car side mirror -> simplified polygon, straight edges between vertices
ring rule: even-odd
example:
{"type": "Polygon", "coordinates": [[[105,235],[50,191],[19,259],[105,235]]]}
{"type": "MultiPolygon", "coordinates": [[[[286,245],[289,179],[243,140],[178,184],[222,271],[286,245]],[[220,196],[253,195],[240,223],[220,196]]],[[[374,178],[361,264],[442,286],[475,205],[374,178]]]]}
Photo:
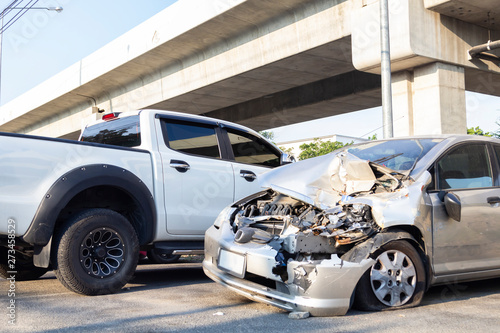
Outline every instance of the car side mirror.
{"type": "Polygon", "coordinates": [[[286,153],[282,153],[281,158],[280,164],[283,165],[292,163],[296,162],[295,157],[286,153]]]}
{"type": "Polygon", "coordinates": [[[460,199],[456,194],[452,192],[449,192],[444,195],[444,203],[447,214],[453,219],[459,222],[461,221],[461,203],[460,199]]]}

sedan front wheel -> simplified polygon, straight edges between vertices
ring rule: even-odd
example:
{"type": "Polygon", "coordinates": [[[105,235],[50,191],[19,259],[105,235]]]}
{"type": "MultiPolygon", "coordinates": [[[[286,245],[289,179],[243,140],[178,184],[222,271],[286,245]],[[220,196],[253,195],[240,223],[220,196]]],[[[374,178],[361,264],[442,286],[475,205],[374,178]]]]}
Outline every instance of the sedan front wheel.
{"type": "Polygon", "coordinates": [[[372,311],[417,306],[421,301],[425,288],[425,270],[420,256],[416,249],[406,241],[392,241],[382,247],[374,254],[375,262],[369,270],[363,275],[358,284],[356,291],[355,302],[358,309],[372,311]]]}

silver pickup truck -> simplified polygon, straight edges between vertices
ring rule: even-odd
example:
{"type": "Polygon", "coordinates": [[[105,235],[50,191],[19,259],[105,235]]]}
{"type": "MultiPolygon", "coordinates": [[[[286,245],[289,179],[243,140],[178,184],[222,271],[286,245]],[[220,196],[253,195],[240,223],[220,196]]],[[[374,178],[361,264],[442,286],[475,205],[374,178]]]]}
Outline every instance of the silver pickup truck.
{"type": "Polygon", "coordinates": [[[37,278],[52,268],[62,284],[72,291],[87,295],[107,294],[118,291],[129,281],[135,270],[140,250],[153,250],[157,253],[186,253],[203,250],[204,233],[224,207],[234,201],[258,190],[258,176],[263,172],[287,162],[287,157],[278,148],[250,129],[231,123],[210,118],[156,110],[143,110],[129,113],[104,115],[103,120],[85,128],[79,141],[66,140],[7,133],[0,133],[0,276],[24,280],[37,278]]]}

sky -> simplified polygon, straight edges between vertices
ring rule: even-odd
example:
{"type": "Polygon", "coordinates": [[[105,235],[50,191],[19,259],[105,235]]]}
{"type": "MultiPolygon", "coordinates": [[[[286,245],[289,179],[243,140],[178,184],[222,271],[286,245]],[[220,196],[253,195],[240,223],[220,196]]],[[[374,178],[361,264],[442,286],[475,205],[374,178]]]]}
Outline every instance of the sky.
{"type": "MultiPolygon", "coordinates": [[[[1,80],[2,80],[1,103],[2,105],[27,91],[97,50],[169,6],[175,0],[39,0],[34,7],[63,7],[63,11],[59,13],[52,11],[33,9],[28,11],[3,34],[1,80]]],[[[14,0],[0,0],[0,5],[3,10],[14,0]]],[[[30,0],[22,0],[19,4],[24,5],[28,4],[30,0]]]]}
{"type": "MultiPolygon", "coordinates": [[[[35,7],[64,7],[63,11],[59,13],[45,10],[30,10],[3,33],[1,67],[1,101],[2,105],[31,89],[100,48],[172,4],[174,0],[39,0],[35,7]]],[[[383,138],[381,108],[379,107],[319,120],[272,129],[275,135],[274,142],[281,142],[335,134],[365,138],[376,133],[378,138],[383,138]]],[[[500,120],[500,98],[467,92],[466,96],[467,110],[467,127],[479,126],[486,131],[495,131],[500,128],[495,122],[500,120]]],[[[1,9],[6,7],[14,0],[0,0],[1,9]]],[[[24,5],[37,0],[21,0],[18,5],[24,5]]],[[[397,126],[398,119],[394,119],[394,126],[397,126]]]]}

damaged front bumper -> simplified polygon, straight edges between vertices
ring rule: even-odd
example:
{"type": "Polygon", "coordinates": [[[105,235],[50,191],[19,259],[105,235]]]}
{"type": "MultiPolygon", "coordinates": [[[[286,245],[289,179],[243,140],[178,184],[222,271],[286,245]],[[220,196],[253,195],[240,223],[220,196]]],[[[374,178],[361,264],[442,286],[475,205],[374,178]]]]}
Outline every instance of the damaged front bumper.
{"type": "Polygon", "coordinates": [[[373,264],[373,259],[363,259],[359,263],[342,260],[335,253],[320,260],[304,257],[299,260],[288,259],[285,272],[275,275],[278,252],[272,241],[262,244],[251,242],[239,244],[234,241],[235,235],[229,223],[222,223],[217,226],[213,226],[206,232],[205,241],[205,256],[203,267],[206,274],[213,280],[252,300],[269,304],[290,311],[306,311],[315,316],[330,316],[346,314],[351,305],[356,285],[361,277],[373,264]],[[283,273],[288,277],[283,282],[283,273]]]}

